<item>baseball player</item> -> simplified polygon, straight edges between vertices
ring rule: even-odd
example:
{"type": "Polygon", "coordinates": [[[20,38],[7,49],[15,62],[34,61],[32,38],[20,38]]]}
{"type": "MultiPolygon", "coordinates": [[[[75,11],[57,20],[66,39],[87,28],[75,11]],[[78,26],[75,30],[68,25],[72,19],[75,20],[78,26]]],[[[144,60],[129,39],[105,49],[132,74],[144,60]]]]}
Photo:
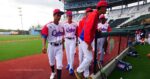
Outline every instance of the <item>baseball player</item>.
{"type": "Polygon", "coordinates": [[[87,18],[86,18],[84,23],[83,23],[84,25],[82,31],[81,29],[81,33],[78,34],[80,34],[79,37],[81,40],[80,44],[82,48],[84,55],[83,61],[81,63],[77,68],[78,69],[74,71],[75,75],[77,79],[82,79],[82,77],[81,73],[87,68],[88,68],[93,58],[92,53],[92,48],[91,44],[95,36],[95,34],[97,27],[99,16],[99,15],[104,14],[106,13],[107,3],[105,0],[100,0],[97,5],[96,10],[95,10],[89,14],[87,18]]]}
{"type": "Polygon", "coordinates": [[[68,20],[67,21],[64,25],[65,35],[64,34],[65,42],[65,47],[67,60],[68,64],[66,68],[68,71],[69,69],[69,74],[72,75],[73,75],[74,71],[73,68],[74,58],[76,46],[76,36],[77,38],[76,33],[77,24],[76,23],[72,21],[72,11],[67,11],[66,14],[68,20]]]}
{"type": "Polygon", "coordinates": [[[141,44],[145,44],[145,35],[146,33],[144,29],[142,29],[140,33],[140,42],[141,44]]]}
{"type": "Polygon", "coordinates": [[[135,38],[136,44],[139,44],[140,42],[140,30],[136,30],[135,34],[135,38]]]}
{"type": "MultiPolygon", "coordinates": [[[[111,30],[111,28],[109,24],[108,24],[104,14],[101,14],[99,18],[100,18],[100,23],[98,23],[98,28],[97,26],[98,31],[101,31],[101,33],[110,32],[111,30]]],[[[98,46],[100,50],[100,63],[103,64],[104,52],[105,54],[104,48],[104,44],[107,40],[107,37],[101,37],[103,38],[99,38],[97,42],[98,44],[98,46]]]]}
{"type": "MultiPolygon", "coordinates": [[[[78,33],[78,37],[79,45],[78,43],[79,53],[79,63],[80,65],[83,61],[84,55],[81,44],[79,43],[83,41],[79,38],[79,36],[84,26],[84,23],[86,19],[87,18],[89,13],[93,11],[91,8],[87,8],[86,11],[86,13],[85,18],[84,16],[80,22],[79,21],[78,33]]],[[[89,77],[89,66],[86,68],[85,69],[83,73],[84,77],[87,78],[89,77]]]]}
{"type": "Polygon", "coordinates": [[[57,75],[57,79],[61,79],[61,73],[63,65],[62,64],[63,55],[62,42],[63,37],[64,33],[64,29],[62,24],[60,23],[59,22],[60,19],[62,14],[63,14],[65,13],[59,10],[60,9],[56,9],[53,11],[53,15],[54,19],[53,22],[50,22],[46,24],[43,28],[41,32],[42,36],[43,47],[42,50],[43,53],[46,53],[46,40],[48,41],[48,45],[47,49],[48,57],[52,72],[51,71],[50,79],[54,79],[55,77],[55,73],[56,75],[54,66],[55,64],[55,58],[56,60],[57,75]]]}
{"type": "Polygon", "coordinates": [[[148,35],[148,44],[150,44],[150,32],[148,35]]]}

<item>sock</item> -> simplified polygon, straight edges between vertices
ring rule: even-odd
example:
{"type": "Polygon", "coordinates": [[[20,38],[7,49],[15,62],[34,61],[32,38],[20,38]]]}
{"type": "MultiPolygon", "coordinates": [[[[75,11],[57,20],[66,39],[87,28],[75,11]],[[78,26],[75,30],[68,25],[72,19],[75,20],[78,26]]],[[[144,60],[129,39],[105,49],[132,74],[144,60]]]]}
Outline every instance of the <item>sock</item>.
{"type": "Polygon", "coordinates": [[[57,70],[57,79],[61,79],[61,74],[62,70],[58,69],[57,70]]]}
{"type": "Polygon", "coordinates": [[[51,66],[51,69],[54,74],[54,66],[51,66]]]}

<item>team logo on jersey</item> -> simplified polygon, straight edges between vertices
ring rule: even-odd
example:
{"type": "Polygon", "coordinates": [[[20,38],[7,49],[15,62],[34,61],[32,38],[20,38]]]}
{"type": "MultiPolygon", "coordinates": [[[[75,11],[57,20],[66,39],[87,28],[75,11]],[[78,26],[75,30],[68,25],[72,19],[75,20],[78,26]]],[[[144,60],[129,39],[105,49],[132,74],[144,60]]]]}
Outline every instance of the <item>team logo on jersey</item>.
{"type": "Polygon", "coordinates": [[[101,31],[107,31],[107,29],[106,28],[102,28],[101,31]]]}
{"type": "Polygon", "coordinates": [[[57,31],[56,29],[52,31],[52,36],[59,37],[57,36],[61,36],[65,33],[62,32],[64,31],[62,30],[57,31]]]}
{"type": "Polygon", "coordinates": [[[66,32],[71,33],[71,32],[75,32],[75,29],[71,28],[68,28],[67,27],[66,32]]]}

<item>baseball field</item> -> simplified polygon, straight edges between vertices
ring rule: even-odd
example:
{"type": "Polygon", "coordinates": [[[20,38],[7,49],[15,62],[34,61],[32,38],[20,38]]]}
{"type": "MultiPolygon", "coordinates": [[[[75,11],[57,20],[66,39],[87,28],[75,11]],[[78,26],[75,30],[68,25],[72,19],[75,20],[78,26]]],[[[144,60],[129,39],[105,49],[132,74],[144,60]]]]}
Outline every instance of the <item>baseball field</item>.
{"type": "MultiPolygon", "coordinates": [[[[41,54],[42,43],[41,42],[41,38],[40,36],[22,35],[10,35],[8,36],[0,36],[0,63],[0,67],[3,72],[0,73],[4,75],[1,75],[0,74],[0,79],[11,79],[9,78],[16,79],[39,79],[43,78],[43,74],[45,79],[49,78],[50,70],[48,62],[47,55],[45,55],[41,54]],[[12,74],[9,76],[5,75],[7,73],[12,74]],[[18,60],[16,60],[16,58],[21,58],[18,60]],[[16,76],[16,74],[19,74],[19,76],[16,76]],[[31,76],[30,74],[35,74],[31,76]],[[5,62],[1,62],[3,61],[7,61],[5,62]],[[12,73],[13,70],[13,75],[12,73]],[[38,73],[38,77],[37,75],[38,73]],[[11,61],[8,61],[9,60],[11,61]]],[[[146,44],[147,45],[139,45],[134,48],[139,52],[139,57],[136,58],[127,56],[123,59],[126,61],[132,64],[133,68],[131,71],[125,72],[115,69],[112,73],[108,78],[109,79],[121,79],[122,76],[122,79],[149,79],[150,67],[150,59],[146,56],[149,52],[150,54],[150,45],[146,44]]],[[[65,78],[65,79],[69,77],[71,79],[72,79],[76,78],[68,75],[62,77],[65,78]]],[[[66,57],[64,57],[63,63],[66,65],[66,57]]],[[[75,67],[77,67],[78,63],[78,61],[75,61],[75,67]]],[[[65,68],[65,67],[63,68],[64,72],[67,72],[65,68]]],[[[77,58],[78,55],[77,54],[75,58],[77,58]]]]}
{"type": "MultiPolygon", "coordinates": [[[[10,36],[0,36],[0,79],[49,79],[50,74],[51,72],[48,60],[47,54],[42,54],[41,51],[42,45],[41,41],[41,37],[40,36],[18,35],[14,36],[8,35],[10,36]]],[[[62,79],[75,79],[75,77],[74,76],[70,76],[68,70],[65,69],[66,64],[67,66],[66,56],[64,52],[63,63],[64,65],[63,69],[63,73],[68,74],[66,75],[62,75],[62,79]]],[[[78,61],[75,61],[75,69],[78,65],[78,61]]],[[[75,55],[76,60],[78,60],[77,57],[79,55],[75,55]]]]}
{"type": "Polygon", "coordinates": [[[41,38],[40,36],[24,35],[1,35],[0,38],[0,61],[8,60],[17,58],[31,55],[38,54],[41,52],[42,43],[41,42],[41,38]]]}

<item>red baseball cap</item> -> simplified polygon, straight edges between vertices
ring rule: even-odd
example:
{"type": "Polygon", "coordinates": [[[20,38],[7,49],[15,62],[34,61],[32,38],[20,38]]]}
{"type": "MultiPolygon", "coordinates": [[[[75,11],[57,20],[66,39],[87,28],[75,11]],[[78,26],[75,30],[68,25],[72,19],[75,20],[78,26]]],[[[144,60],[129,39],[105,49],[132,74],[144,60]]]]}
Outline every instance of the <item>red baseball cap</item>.
{"type": "Polygon", "coordinates": [[[68,16],[72,16],[72,11],[67,11],[66,14],[68,16]]]}
{"type": "Polygon", "coordinates": [[[102,14],[98,17],[101,19],[104,18],[105,20],[105,16],[106,15],[102,14]]]}
{"type": "Polygon", "coordinates": [[[86,14],[88,12],[92,12],[93,10],[91,8],[87,8],[86,10],[86,14]]]}
{"type": "Polygon", "coordinates": [[[58,14],[63,15],[65,13],[62,11],[59,10],[61,9],[54,9],[53,14],[58,14]]]}
{"type": "Polygon", "coordinates": [[[97,8],[100,7],[107,7],[108,5],[107,1],[105,0],[100,0],[97,4],[96,8],[97,6],[97,8]]]}

